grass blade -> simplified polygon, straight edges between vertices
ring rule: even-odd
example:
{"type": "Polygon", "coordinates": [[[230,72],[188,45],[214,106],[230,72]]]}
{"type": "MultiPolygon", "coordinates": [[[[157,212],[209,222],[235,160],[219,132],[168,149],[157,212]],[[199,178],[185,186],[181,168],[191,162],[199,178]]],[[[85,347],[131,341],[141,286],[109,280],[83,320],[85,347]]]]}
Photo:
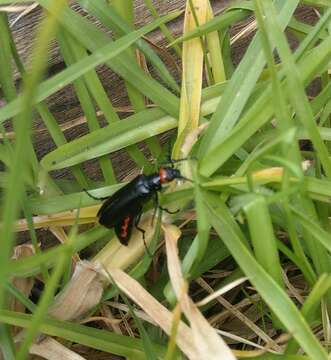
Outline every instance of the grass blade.
{"type": "MultiPolygon", "coordinates": [[[[109,44],[104,38],[104,42],[106,43],[95,49],[89,57],[83,59],[77,63],[64,70],[55,76],[39,85],[37,91],[36,95],[33,101],[34,104],[38,103],[78,78],[97,66],[112,59],[118,55],[143,35],[157,27],[160,23],[168,21],[178,16],[178,12],[174,14],[170,14],[152,23],[147,25],[140,29],[123,37],[115,42],[109,44]]],[[[0,123],[9,118],[17,115],[21,108],[21,97],[0,109],[0,123]]]]}
{"type": "Polygon", "coordinates": [[[245,274],[256,288],[266,302],[288,330],[292,333],[294,337],[309,356],[314,359],[323,359],[327,360],[327,354],[313,334],[305,320],[296,307],[284,291],[262,268],[255,260],[229,223],[227,223],[224,216],[228,211],[216,196],[209,194],[204,194],[210,220],[213,226],[220,236],[245,274]]]}

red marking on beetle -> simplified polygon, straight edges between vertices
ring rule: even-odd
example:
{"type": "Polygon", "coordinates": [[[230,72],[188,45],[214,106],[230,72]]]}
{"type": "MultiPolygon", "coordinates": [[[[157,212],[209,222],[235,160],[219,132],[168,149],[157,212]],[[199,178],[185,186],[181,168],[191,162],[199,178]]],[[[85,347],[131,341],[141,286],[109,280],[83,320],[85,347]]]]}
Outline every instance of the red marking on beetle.
{"type": "Polygon", "coordinates": [[[121,237],[126,237],[128,233],[128,227],[130,220],[130,216],[126,216],[123,221],[123,223],[121,227],[121,234],[120,232],[121,237]]]}
{"type": "Polygon", "coordinates": [[[160,183],[162,184],[167,182],[167,172],[164,168],[160,168],[159,173],[160,179],[160,183]]]}

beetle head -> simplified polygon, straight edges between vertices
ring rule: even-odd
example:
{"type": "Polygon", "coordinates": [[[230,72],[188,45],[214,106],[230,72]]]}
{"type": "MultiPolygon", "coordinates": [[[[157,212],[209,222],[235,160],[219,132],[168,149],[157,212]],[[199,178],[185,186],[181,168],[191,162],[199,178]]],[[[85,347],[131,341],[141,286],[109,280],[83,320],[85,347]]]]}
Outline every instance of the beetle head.
{"type": "Polygon", "coordinates": [[[162,184],[170,182],[175,179],[179,179],[183,178],[179,170],[174,168],[166,167],[162,168],[161,167],[159,171],[160,179],[160,183],[162,184]]]}

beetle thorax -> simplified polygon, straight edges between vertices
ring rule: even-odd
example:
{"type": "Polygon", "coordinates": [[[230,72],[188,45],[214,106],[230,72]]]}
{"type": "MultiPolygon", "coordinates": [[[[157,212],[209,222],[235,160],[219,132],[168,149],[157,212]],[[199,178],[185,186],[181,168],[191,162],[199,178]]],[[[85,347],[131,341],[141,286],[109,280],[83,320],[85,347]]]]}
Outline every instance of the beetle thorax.
{"type": "Polygon", "coordinates": [[[158,174],[155,174],[147,176],[146,181],[147,179],[147,184],[148,188],[152,191],[158,191],[162,189],[161,180],[160,182],[160,177],[158,174]]]}

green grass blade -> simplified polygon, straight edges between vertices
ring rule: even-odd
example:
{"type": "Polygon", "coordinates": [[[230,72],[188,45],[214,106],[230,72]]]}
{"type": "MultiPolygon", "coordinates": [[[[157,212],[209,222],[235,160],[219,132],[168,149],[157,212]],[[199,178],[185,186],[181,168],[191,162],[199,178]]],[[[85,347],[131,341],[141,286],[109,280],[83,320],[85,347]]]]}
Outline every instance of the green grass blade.
{"type": "MultiPolygon", "coordinates": [[[[73,165],[115,151],[144,140],[176,127],[177,123],[176,118],[168,116],[161,109],[153,108],[138,113],[128,117],[124,120],[108,126],[73,141],[46,155],[41,163],[47,170],[55,169],[73,165]]],[[[201,113],[203,117],[215,111],[220,95],[224,88],[224,84],[220,84],[204,90],[202,97],[204,101],[201,107],[201,113]]]]}
{"type": "Polygon", "coordinates": [[[311,139],[320,159],[327,176],[331,178],[331,163],[327,149],[321,138],[316,125],[311,107],[308,101],[302,81],[297,67],[282,28],[276,19],[276,12],[271,1],[268,0],[261,4],[266,16],[266,23],[269,28],[269,32],[279,52],[287,79],[288,92],[292,105],[306,129],[310,134],[311,139]]]}
{"type": "Polygon", "coordinates": [[[27,0],[22,0],[16,1],[10,0],[6,1],[4,0],[0,0],[0,5],[5,5],[19,3],[25,4],[23,3],[29,3],[29,1],[27,0]]]}
{"type": "MultiPolygon", "coordinates": [[[[94,50],[90,56],[85,58],[44,82],[38,86],[37,93],[33,100],[35,104],[45,99],[84,74],[99,65],[110,60],[117,56],[129,46],[146,33],[153,30],[163,22],[169,21],[177,16],[177,13],[174,14],[170,14],[134,32],[129,34],[110,44],[104,38],[104,44],[94,50]]],[[[18,114],[21,108],[21,97],[0,109],[0,123],[18,114]]]]}
{"type": "MultiPolygon", "coordinates": [[[[82,207],[93,205],[100,203],[100,202],[92,199],[84,192],[74,192],[64,195],[60,195],[47,197],[29,198],[27,205],[32,213],[40,215],[54,214],[60,212],[77,209],[80,203],[82,207]]],[[[127,183],[123,182],[115,185],[108,186],[94,190],[89,190],[89,193],[96,197],[105,197],[110,196],[127,183]]]]}
{"type": "Polygon", "coordinates": [[[160,109],[152,109],[143,111],[124,120],[95,131],[60,147],[47,155],[42,159],[41,164],[48,171],[74,165],[112,152],[137,143],[144,140],[149,137],[157,135],[173,128],[177,125],[177,120],[164,114],[160,109]]]}
{"type": "Polygon", "coordinates": [[[291,209],[305,230],[317,241],[321,244],[330,252],[331,250],[331,235],[326,231],[318,224],[303,213],[297,209],[293,207],[291,207],[291,209]]]}
{"type": "MultiPolygon", "coordinates": [[[[175,40],[171,32],[166,25],[162,24],[161,26],[160,24],[160,29],[162,32],[164,36],[168,41],[170,43],[174,42],[175,40]]],[[[144,2],[146,6],[149,10],[153,17],[155,19],[159,18],[159,16],[151,0],[144,0],[144,2]]],[[[181,49],[178,45],[174,45],[173,47],[178,57],[181,57],[181,49]]]]}
{"type": "Polygon", "coordinates": [[[280,259],[278,255],[277,246],[272,223],[266,201],[262,196],[256,195],[254,196],[249,203],[244,206],[244,210],[246,214],[250,233],[256,259],[259,263],[274,280],[282,287],[284,287],[281,271],[280,259]]]}
{"type": "Polygon", "coordinates": [[[12,65],[12,54],[10,46],[11,42],[11,38],[10,33],[8,26],[8,22],[7,17],[5,13],[0,13],[0,46],[1,50],[0,55],[0,79],[1,89],[8,103],[16,97],[16,92],[15,85],[13,79],[14,79],[12,65]]]}
{"type": "Polygon", "coordinates": [[[35,275],[41,272],[44,267],[48,269],[53,267],[55,265],[59,258],[64,253],[69,251],[73,253],[78,252],[100,239],[104,238],[108,236],[109,238],[109,230],[100,226],[98,226],[93,228],[78,235],[74,240],[70,248],[66,244],[53,247],[51,249],[24,259],[15,261],[11,260],[9,263],[9,271],[12,276],[25,277],[35,275]]]}
{"type": "Polygon", "coordinates": [[[230,9],[223,14],[217,16],[207,22],[181,37],[177,38],[175,41],[170,44],[171,47],[181,42],[189,40],[198,37],[202,35],[206,35],[211,32],[223,30],[227,28],[233,24],[246,18],[250,13],[250,11],[236,8],[232,10],[230,9]]]}
{"type": "Polygon", "coordinates": [[[0,308],[3,307],[5,298],[4,287],[8,274],[8,264],[13,243],[14,237],[13,226],[14,228],[14,221],[18,213],[19,207],[19,203],[23,197],[25,178],[24,174],[28,169],[28,165],[31,160],[29,143],[32,119],[32,100],[35,95],[37,86],[42,77],[43,72],[46,66],[46,60],[45,56],[50,39],[54,33],[56,28],[56,19],[64,5],[64,1],[57,1],[52,3],[52,10],[56,16],[47,17],[41,24],[33,54],[32,59],[31,73],[25,79],[22,100],[22,114],[15,118],[16,140],[13,157],[13,165],[9,174],[8,181],[8,186],[5,192],[2,219],[2,226],[0,232],[2,243],[2,249],[0,253],[0,308]]]}
{"type": "MultiPolygon", "coordinates": [[[[133,359],[145,359],[143,346],[141,340],[132,337],[120,335],[112,332],[97,329],[69,322],[46,318],[40,327],[40,331],[50,336],[60,337],[69,341],[81,344],[91,348],[107,352],[111,354],[127,357],[133,359]]],[[[27,328],[31,325],[31,315],[8,311],[0,311],[0,322],[27,328]]],[[[155,344],[154,347],[158,356],[164,355],[164,348],[155,344]]]]}
{"type": "MultiPolygon", "coordinates": [[[[92,69],[91,71],[85,74],[84,79],[80,78],[74,81],[73,85],[84,114],[90,131],[93,131],[100,128],[92,99],[86,85],[88,75],[93,75],[92,69]]],[[[57,34],[58,41],[62,55],[68,67],[79,60],[79,59],[87,56],[86,52],[80,44],[75,43],[71,37],[63,31],[62,31],[57,34]]],[[[99,162],[104,178],[107,184],[112,184],[116,182],[115,177],[110,159],[107,157],[100,157],[99,162]]]]}
{"type": "MultiPolygon", "coordinates": [[[[57,147],[64,145],[67,141],[59,125],[53,115],[46,106],[44,102],[40,102],[36,107],[43,121],[53,140],[57,147]]],[[[73,166],[71,170],[78,183],[81,188],[89,188],[89,182],[82,170],[79,166],[73,166]]]]}
{"type": "Polygon", "coordinates": [[[8,360],[15,359],[15,350],[14,343],[12,337],[10,333],[10,329],[8,325],[3,323],[0,323],[0,346],[1,353],[4,359],[4,360],[8,360]]]}
{"type": "MultiPolygon", "coordinates": [[[[197,227],[198,231],[197,248],[195,252],[195,257],[194,262],[199,264],[203,258],[207,249],[209,240],[209,236],[210,226],[206,212],[205,205],[203,201],[203,196],[199,185],[196,181],[194,185],[195,204],[197,215],[197,227]]],[[[193,243],[195,245],[195,239],[193,243]]]]}
{"type": "Polygon", "coordinates": [[[32,313],[35,310],[36,306],[29,298],[13,285],[9,282],[7,282],[6,287],[6,288],[10,294],[14,297],[32,313]]]}
{"type": "Polygon", "coordinates": [[[291,333],[308,355],[313,359],[328,359],[327,353],[313,334],[304,318],[296,307],[284,291],[263,269],[255,260],[229,223],[224,219],[228,211],[224,204],[216,196],[209,194],[205,194],[205,199],[208,210],[209,218],[213,226],[220,236],[230,251],[236,261],[245,274],[256,288],[264,300],[270,307],[283,324],[291,333]]]}
{"type": "MultiPolygon", "coordinates": [[[[210,152],[226,137],[237,122],[242,111],[247,102],[262,71],[265,64],[265,60],[261,44],[260,33],[255,35],[246,52],[244,57],[236,69],[226,90],[218,105],[218,106],[211,119],[209,128],[207,130],[199,149],[200,157],[203,153],[203,162],[209,157],[210,152]]],[[[276,2],[279,13],[277,15],[281,22],[282,30],[286,27],[299,1],[284,2],[280,0],[276,2]]]]}
{"type": "MultiPolygon", "coordinates": [[[[90,13],[100,20],[100,22],[114,31],[121,36],[125,35],[133,31],[132,25],[131,27],[128,22],[124,21],[122,17],[118,13],[115,9],[113,5],[109,5],[105,0],[101,0],[90,2],[79,0],[80,5],[84,8],[90,13]]],[[[178,93],[180,89],[172,76],[167,68],[162,61],[157,55],[143,39],[139,39],[135,44],[142,52],[151,63],[158,72],[160,76],[165,82],[168,85],[175,91],[178,93]]],[[[166,28],[163,22],[160,26],[160,29],[166,28]]],[[[159,19],[160,17],[155,18],[159,19]]]]}
{"type": "MultiPolygon", "coordinates": [[[[208,157],[204,157],[201,162],[200,170],[201,174],[208,177],[217,169],[257,131],[261,127],[267,123],[271,117],[273,112],[271,92],[271,88],[265,90],[242,117],[240,122],[233,128],[226,138],[209,153],[208,157]]],[[[305,84],[309,83],[314,77],[321,73],[331,57],[331,38],[329,37],[323,41],[304,57],[298,65],[298,71],[301,77],[301,81],[305,84]]]]}
{"type": "MultiPolygon", "coordinates": [[[[115,1],[109,6],[116,12],[118,12],[120,18],[129,25],[130,28],[133,28],[134,23],[134,19],[133,2],[130,0],[125,0],[123,1],[115,1]]],[[[125,85],[128,97],[133,109],[136,113],[142,111],[146,108],[145,99],[143,95],[138,88],[128,81],[125,81],[125,85]]],[[[149,172],[151,169],[150,165],[144,155],[135,145],[131,145],[126,149],[130,155],[140,168],[146,168],[149,172]]],[[[158,139],[154,138],[151,138],[146,141],[147,145],[151,145],[152,146],[148,149],[152,151],[152,155],[157,157],[158,150],[154,153],[158,146],[158,139]]],[[[124,54],[132,63],[138,63],[134,48],[132,46],[126,50],[124,54]]],[[[114,36],[118,38],[123,34],[120,30],[120,32],[114,31],[114,36]]],[[[107,13],[110,11],[106,10],[105,12],[107,13]]]]}
{"type": "MultiPolygon", "coordinates": [[[[41,102],[36,106],[37,110],[44,122],[54,141],[57,146],[66,142],[66,140],[57,122],[51,113],[48,109],[45,103],[41,102]]],[[[9,34],[8,42],[11,44],[11,49],[13,57],[15,61],[16,66],[20,73],[23,78],[27,72],[26,71],[17,51],[16,44],[10,32],[9,34]]],[[[77,167],[72,170],[74,175],[79,183],[81,187],[85,188],[89,187],[87,181],[82,171],[77,167]]],[[[58,192],[52,181],[48,175],[45,180],[47,183],[47,187],[52,188],[54,193],[58,192]]]]}
{"type": "Polygon", "coordinates": [[[70,261],[71,254],[69,251],[65,251],[57,260],[56,265],[52,272],[52,273],[47,282],[44,290],[36,308],[33,314],[30,325],[26,332],[23,340],[17,353],[16,360],[25,360],[28,354],[29,349],[39,330],[43,321],[46,316],[49,306],[53,300],[60,280],[63,273],[66,267],[70,261]]]}
{"type": "MultiPolygon", "coordinates": [[[[314,321],[316,314],[320,308],[322,298],[331,287],[331,276],[326,274],[322,274],[318,279],[311,290],[302,307],[301,312],[305,317],[309,321],[314,321]]],[[[299,349],[298,345],[293,338],[287,345],[285,353],[288,354],[295,354],[299,349]]]]}
{"type": "MultiPolygon", "coordinates": [[[[144,73],[135,62],[131,61],[125,54],[120,54],[111,61],[107,61],[107,65],[112,69],[120,76],[143,94],[149,98],[155,103],[160,106],[166,111],[174,116],[177,116],[178,110],[179,102],[176,96],[172,94],[161,84],[144,73]]],[[[64,28],[87,49],[93,52],[97,49],[109,43],[109,37],[87,20],[68,8],[66,8],[59,21],[64,28]]],[[[41,0],[37,2],[49,11],[49,6],[50,0],[41,0]]],[[[178,13],[170,14],[175,17],[179,14],[178,13]]]]}
{"type": "MultiPolygon", "coordinates": [[[[209,56],[205,58],[210,58],[210,64],[213,76],[214,83],[220,83],[225,81],[226,79],[224,64],[221,45],[220,33],[215,31],[215,32],[208,34],[206,37],[209,55],[209,56]]],[[[214,17],[212,9],[209,3],[209,15],[212,19],[214,17]]]]}

